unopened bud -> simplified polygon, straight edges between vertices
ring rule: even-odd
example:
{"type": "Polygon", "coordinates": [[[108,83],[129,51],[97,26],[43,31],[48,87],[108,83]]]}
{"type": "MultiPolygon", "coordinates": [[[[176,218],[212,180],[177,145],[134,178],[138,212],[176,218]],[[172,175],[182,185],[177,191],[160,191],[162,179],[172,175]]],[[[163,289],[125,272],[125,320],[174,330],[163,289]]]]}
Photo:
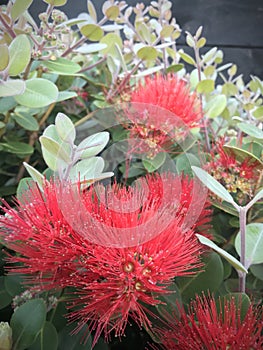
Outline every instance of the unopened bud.
{"type": "Polygon", "coordinates": [[[0,350],[11,350],[12,348],[12,330],[8,323],[6,322],[0,322],[0,350]]]}

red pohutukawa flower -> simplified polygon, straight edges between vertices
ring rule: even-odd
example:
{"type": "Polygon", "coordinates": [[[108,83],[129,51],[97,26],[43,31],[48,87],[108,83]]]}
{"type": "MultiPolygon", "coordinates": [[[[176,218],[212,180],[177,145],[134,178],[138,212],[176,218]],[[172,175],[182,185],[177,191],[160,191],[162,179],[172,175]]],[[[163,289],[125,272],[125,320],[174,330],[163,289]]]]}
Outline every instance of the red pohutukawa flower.
{"type": "Polygon", "coordinates": [[[181,308],[181,317],[179,321],[175,319],[170,331],[164,331],[162,335],[163,345],[165,349],[170,350],[221,350],[225,349],[238,350],[259,350],[263,348],[263,327],[262,308],[250,305],[245,315],[241,315],[241,305],[237,303],[236,298],[228,299],[219,299],[217,302],[213,297],[197,296],[195,300],[191,302],[187,312],[181,308]]]}
{"type": "Polygon", "coordinates": [[[130,98],[130,102],[149,104],[155,105],[168,110],[190,127],[196,127],[202,117],[201,106],[198,96],[194,93],[190,93],[190,88],[184,80],[178,78],[174,75],[170,74],[165,76],[158,74],[153,77],[146,77],[143,83],[140,83],[131,94],[130,98]]]}
{"type": "Polygon", "coordinates": [[[195,93],[191,94],[188,85],[182,80],[173,75],[169,75],[165,77],[161,75],[156,75],[153,77],[149,77],[142,83],[131,93],[130,100],[131,104],[128,109],[123,124],[125,128],[129,130],[129,139],[131,147],[130,152],[137,153],[135,152],[146,153],[149,158],[152,158],[161,151],[172,152],[172,145],[183,140],[189,132],[189,128],[200,126],[200,120],[202,117],[200,101],[195,93]]]}
{"type": "Polygon", "coordinates": [[[231,149],[224,149],[224,139],[221,139],[214,147],[214,148],[211,152],[211,161],[207,163],[205,169],[214,177],[225,186],[226,189],[235,196],[237,201],[242,205],[246,204],[254,195],[257,188],[260,184],[258,183],[259,179],[260,171],[262,171],[262,166],[259,166],[258,162],[249,157],[239,159],[231,149]]]}
{"type": "Polygon", "coordinates": [[[39,288],[51,288],[55,286],[63,287],[64,280],[66,281],[72,270],[72,265],[77,256],[80,255],[80,250],[81,244],[71,239],[72,235],[72,229],[65,219],[58,205],[54,182],[53,184],[46,181],[43,187],[43,192],[40,191],[37,185],[33,185],[29,190],[25,192],[21,201],[17,201],[15,209],[8,206],[2,207],[6,215],[0,217],[0,239],[7,247],[19,253],[15,255],[9,255],[8,260],[12,265],[8,267],[12,272],[25,274],[28,278],[28,282],[35,285],[39,288]],[[67,237],[70,242],[68,245],[63,244],[61,239],[67,237]]]}
{"type": "MultiPolygon", "coordinates": [[[[160,303],[159,296],[168,292],[166,288],[172,282],[174,277],[187,275],[195,273],[201,266],[200,259],[202,248],[198,242],[191,227],[183,228],[183,219],[181,215],[180,194],[181,178],[170,174],[165,176],[158,175],[140,179],[134,188],[126,188],[115,185],[103,189],[99,186],[95,186],[80,194],[78,200],[71,200],[77,196],[75,190],[71,193],[71,188],[66,189],[63,196],[64,187],[60,195],[64,202],[71,201],[70,211],[67,209],[67,216],[78,234],[90,241],[95,242],[91,250],[89,243],[85,252],[79,260],[79,266],[75,274],[72,274],[70,282],[77,290],[73,297],[69,319],[78,322],[78,330],[87,323],[89,329],[95,332],[94,339],[95,343],[102,332],[107,339],[113,330],[116,336],[121,336],[124,332],[129,316],[140,326],[151,327],[150,312],[147,307],[160,303]],[[86,273],[100,275],[96,280],[87,282],[86,273]],[[98,235],[103,237],[98,241],[98,235]]],[[[85,240],[82,245],[85,251],[85,240]]]]}

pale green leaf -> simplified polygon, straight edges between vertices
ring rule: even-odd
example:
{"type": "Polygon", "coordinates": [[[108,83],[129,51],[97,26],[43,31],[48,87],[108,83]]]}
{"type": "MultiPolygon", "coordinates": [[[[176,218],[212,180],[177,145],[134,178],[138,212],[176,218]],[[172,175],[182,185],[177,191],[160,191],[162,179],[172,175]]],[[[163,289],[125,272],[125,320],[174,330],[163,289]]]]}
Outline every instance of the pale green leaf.
{"type": "Polygon", "coordinates": [[[9,60],[8,71],[10,76],[15,76],[23,72],[29,63],[31,58],[31,46],[29,40],[25,34],[21,34],[16,37],[11,43],[9,47],[9,60]]]}
{"type": "Polygon", "coordinates": [[[244,132],[248,135],[258,139],[263,139],[263,131],[259,128],[251,124],[246,123],[242,122],[240,123],[238,123],[237,126],[240,130],[244,132]]]}
{"type": "Polygon", "coordinates": [[[117,18],[119,14],[119,7],[116,5],[115,5],[108,7],[105,11],[105,16],[109,19],[114,21],[117,18]]]}
{"type": "Polygon", "coordinates": [[[12,115],[15,121],[26,130],[35,131],[39,130],[39,126],[37,121],[32,115],[28,114],[25,112],[18,112],[14,111],[16,112],[12,115]]]}
{"type": "MultiPolygon", "coordinates": [[[[245,260],[246,262],[244,267],[249,268],[250,265],[263,263],[263,253],[262,255],[263,247],[263,224],[261,223],[251,223],[246,226],[245,247],[245,260]]],[[[240,257],[241,251],[241,236],[240,232],[239,232],[236,237],[235,242],[235,247],[240,257]]]]}
{"type": "Polygon", "coordinates": [[[58,113],[55,119],[55,124],[57,132],[62,141],[69,142],[67,143],[73,144],[76,137],[76,131],[74,125],[70,119],[69,117],[62,113],[58,113]]]}
{"type": "Polygon", "coordinates": [[[73,61],[60,57],[55,60],[43,61],[42,63],[50,72],[55,73],[61,75],[73,75],[78,72],[81,68],[80,65],[73,61]]]}
{"type": "Polygon", "coordinates": [[[42,0],[45,2],[51,5],[58,7],[65,5],[67,2],[67,0],[42,0]]]}
{"type": "Polygon", "coordinates": [[[11,16],[13,20],[14,21],[29,8],[33,1],[34,0],[26,0],[20,1],[22,0],[16,0],[11,9],[11,16]]]}
{"type": "Polygon", "coordinates": [[[1,44],[0,47],[0,71],[2,71],[8,66],[9,60],[9,53],[8,46],[5,44],[1,44]]]}
{"type": "Polygon", "coordinates": [[[116,45],[118,45],[121,49],[123,46],[122,40],[120,36],[114,33],[109,33],[102,37],[101,41],[100,39],[100,44],[104,44],[108,47],[102,50],[101,49],[101,54],[105,55],[107,54],[111,54],[114,58],[116,54],[115,44],[116,45]]]}
{"type": "Polygon", "coordinates": [[[153,61],[157,58],[158,54],[158,52],[154,47],[150,46],[145,46],[141,48],[137,51],[137,56],[142,60],[149,61],[153,61]]]}
{"type": "Polygon", "coordinates": [[[215,179],[212,176],[202,169],[195,166],[191,167],[195,174],[199,179],[205,186],[219,197],[227,202],[232,203],[230,204],[235,204],[234,200],[228,191],[215,179]]]}
{"type": "Polygon", "coordinates": [[[143,160],[143,164],[146,170],[150,173],[158,169],[164,164],[166,157],[166,153],[164,152],[159,152],[155,157],[150,159],[151,158],[144,158],[143,160]]]}
{"type": "Polygon", "coordinates": [[[97,22],[97,16],[96,9],[92,2],[93,1],[88,0],[87,2],[87,6],[90,17],[91,16],[95,23],[97,22]]]}
{"type": "Polygon", "coordinates": [[[77,52],[84,54],[87,54],[97,52],[107,48],[107,44],[100,43],[88,44],[84,43],[83,45],[76,49],[76,53],[77,52]]]}
{"type": "Polygon", "coordinates": [[[60,91],[57,98],[56,102],[59,102],[64,101],[69,99],[74,98],[78,96],[76,92],[72,91],[60,91]]]}
{"type": "Polygon", "coordinates": [[[259,200],[262,198],[263,198],[263,189],[259,191],[255,196],[246,206],[247,210],[248,209],[253,205],[259,200]]]}
{"type": "Polygon", "coordinates": [[[88,38],[89,40],[94,41],[98,41],[103,37],[104,33],[100,26],[95,24],[85,24],[87,25],[83,25],[80,30],[81,34],[88,38]]]}
{"type": "Polygon", "coordinates": [[[218,116],[223,112],[227,105],[227,100],[225,95],[216,95],[207,103],[205,107],[205,111],[206,115],[210,118],[214,118],[218,116]]]}
{"type": "Polygon", "coordinates": [[[51,138],[41,135],[40,140],[42,148],[44,148],[50,153],[54,156],[59,159],[61,159],[65,162],[68,163],[71,161],[70,157],[66,151],[64,150],[63,145],[58,143],[51,138]]]}
{"type": "Polygon", "coordinates": [[[238,271],[240,271],[248,273],[247,269],[233,256],[221,248],[216,245],[216,244],[206,237],[202,235],[198,234],[196,234],[196,235],[200,242],[206,246],[211,248],[223,257],[238,271]]]}
{"type": "Polygon", "coordinates": [[[17,79],[10,79],[6,81],[0,80],[0,97],[16,96],[17,95],[23,94],[26,88],[26,86],[25,81],[17,79]]]}
{"type": "Polygon", "coordinates": [[[36,108],[45,107],[57,101],[58,95],[58,90],[55,84],[45,79],[41,78],[34,78],[26,81],[26,89],[23,94],[19,95],[15,97],[16,101],[22,105],[31,108],[36,108]]]}
{"type": "Polygon", "coordinates": [[[105,131],[106,132],[100,132],[92,135],[84,139],[78,146],[76,150],[77,155],[78,154],[79,158],[83,159],[91,157],[96,155],[104,149],[107,144],[109,140],[109,133],[105,131]]]}
{"type": "Polygon", "coordinates": [[[38,171],[36,169],[25,162],[23,162],[23,164],[26,169],[34,181],[39,185],[39,186],[41,190],[43,186],[44,176],[38,171]]]}
{"type": "Polygon", "coordinates": [[[195,61],[191,56],[187,54],[182,51],[179,50],[178,52],[181,58],[187,63],[194,66],[196,65],[195,61]]]}
{"type": "Polygon", "coordinates": [[[203,94],[201,93],[208,94],[215,90],[215,81],[211,79],[204,79],[206,80],[202,80],[198,83],[196,88],[197,92],[203,94]]]}

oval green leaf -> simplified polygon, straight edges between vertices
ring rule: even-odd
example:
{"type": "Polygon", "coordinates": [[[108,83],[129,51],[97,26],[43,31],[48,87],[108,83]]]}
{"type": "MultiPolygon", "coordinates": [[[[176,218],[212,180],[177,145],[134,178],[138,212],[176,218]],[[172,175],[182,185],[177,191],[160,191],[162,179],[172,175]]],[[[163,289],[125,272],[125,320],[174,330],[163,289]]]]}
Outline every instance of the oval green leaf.
{"type": "Polygon", "coordinates": [[[42,0],[45,2],[51,5],[58,7],[65,5],[67,2],[67,0],[42,0]]]}
{"type": "Polygon", "coordinates": [[[64,58],[60,57],[55,60],[44,61],[43,63],[42,63],[44,67],[48,68],[49,71],[60,75],[73,75],[78,72],[81,68],[80,65],[74,62],[64,58]]]}
{"type": "Polygon", "coordinates": [[[13,20],[14,21],[29,8],[33,1],[34,0],[26,0],[20,1],[22,0],[16,0],[13,5],[11,9],[11,16],[13,20]]]}
{"type": "Polygon", "coordinates": [[[205,107],[205,111],[206,115],[210,118],[214,118],[218,116],[223,112],[227,105],[227,100],[225,95],[216,95],[207,103],[205,107]]]}
{"type": "Polygon", "coordinates": [[[15,154],[19,156],[28,155],[32,154],[34,152],[34,148],[28,144],[21,142],[17,142],[9,141],[11,142],[1,144],[4,146],[4,150],[10,153],[11,153],[15,154]]]}
{"type": "Polygon", "coordinates": [[[82,26],[80,30],[81,34],[88,38],[89,40],[94,41],[98,41],[103,37],[104,33],[100,26],[95,24],[87,24],[83,26],[82,26]]]}
{"type": "Polygon", "coordinates": [[[57,101],[58,95],[58,90],[55,84],[45,79],[41,78],[34,78],[26,81],[26,88],[23,94],[19,95],[15,97],[16,101],[22,105],[31,108],[36,108],[45,107],[57,101]]]}
{"type": "Polygon", "coordinates": [[[251,124],[246,123],[242,122],[240,123],[238,123],[237,126],[239,129],[248,135],[255,138],[259,139],[263,139],[263,131],[259,128],[251,124]]]}
{"type": "Polygon", "coordinates": [[[101,132],[92,135],[84,139],[78,146],[76,152],[78,155],[78,159],[83,159],[91,157],[96,155],[104,149],[104,148],[107,144],[109,140],[109,133],[107,132],[101,132]]]}
{"type": "Polygon", "coordinates": [[[197,92],[203,94],[201,93],[208,94],[215,90],[215,81],[211,79],[204,79],[206,80],[202,80],[198,83],[196,88],[197,92]]]}
{"type": "Polygon", "coordinates": [[[30,346],[35,340],[40,330],[43,328],[46,316],[46,308],[45,303],[43,299],[33,299],[35,300],[30,300],[25,303],[16,310],[12,316],[10,324],[13,334],[13,350],[23,350],[30,346]]]}
{"type": "Polygon", "coordinates": [[[24,112],[16,112],[18,113],[14,113],[13,116],[14,120],[23,128],[27,130],[33,131],[37,131],[39,128],[39,126],[37,120],[31,115],[24,112]]]}
{"type": "Polygon", "coordinates": [[[15,76],[23,72],[29,63],[31,58],[31,46],[29,40],[25,34],[21,34],[16,37],[11,43],[9,47],[9,60],[8,71],[10,76],[15,76]]]}
{"type": "Polygon", "coordinates": [[[152,159],[148,158],[143,159],[143,164],[146,170],[150,173],[158,169],[164,164],[166,157],[166,153],[164,152],[160,152],[153,158],[152,159]]]}
{"type": "Polygon", "coordinates": [[[57,331],[54,325],[50,322],[46,321],[44,325],[44,327],[38,335],[35,341],[29,348],[29,350],[57,350],[58,344],[58,336],[57,331]]]}
{"type": "Polygon", "coordinates": [[[146,46],[141,48],[137,51],[137,55],[141,60],[148,61],[153,61],[157,58],[158,54],[158,52],[154,47],[150,46],[146,46]]]}
{"type": "Polygon", "coordinates": [[[62,113],[58,113],[55,119],[55,124],[57,132],[61,140],[65,141],[71,144],[74,144],[75,136],[76,138],[76,131],[74,125],[70,119],[66,115],[62,113]]]}
{"type": "MultiPolygon", "coordinates": [[[[245,267],[248,268],[253,264],[258,264],[263,263],[263,253],[262,255],[263,247],[263,224],[261,223],[251,223],[246,226],[245,249],[246,253],[245,254],[245,267]]],[[[240,232],[239,232],[236,237],[235,242],[235,246],[236,250],[240,257],[241,251],[241,243],[240,232]]]]}

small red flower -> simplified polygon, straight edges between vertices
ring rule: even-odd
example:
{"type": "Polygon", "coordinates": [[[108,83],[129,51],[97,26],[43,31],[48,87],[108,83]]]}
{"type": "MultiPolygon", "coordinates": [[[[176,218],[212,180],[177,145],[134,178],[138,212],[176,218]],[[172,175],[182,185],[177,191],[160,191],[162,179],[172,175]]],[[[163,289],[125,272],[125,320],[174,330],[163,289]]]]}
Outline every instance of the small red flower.
{"type": "Polygon", "coordinates": [[[198,296],[191,303],[186,313],[182,307],[180,320],[175,319],[170,331],[164,331],[162,337],[164,348],[168,350],[220,350],[224,349],[239,350],[259,350],[263,348],[263,327],[262,308],[250,305],[244,317],[241,316],[240,306],[238,306],[235,298],[229,299],[219,299],[218,302],[212,297],[198,296]]]}
{"type": "Polygon", "coordinates": [[[122,123],[125,129],[129,130],[129,137],[130,153],[146,153],[149,158],[153,158],[159,153],[164,151],[173,152],[175,144],[185,139],[189,132],[189,128],[200,126],[200,120],[202,117],[200,101],[195,93],[190,93],[189,88],[185,82],[173,75],[169,75],[165,77],[161,75],[156,75],[152,77],[145,78],[144,84],[142,83],[130,94],[130,103],[124,115],[124,120],[122,123]]]}
{"type": "Polygon", "coordinates": [[[200,101],[195,93],[190,94],[190,90],[186,82],[178,78],[174,75],[170,74],[166,76],[159,75],[152,77],[146,77],[144,83],[140,83],[138,87],[131,93],[130,102],[156,105],[171,112],[172,113],[190,127],[195,127],[199,125],[199,122],[202,117],[200,101]]]}

